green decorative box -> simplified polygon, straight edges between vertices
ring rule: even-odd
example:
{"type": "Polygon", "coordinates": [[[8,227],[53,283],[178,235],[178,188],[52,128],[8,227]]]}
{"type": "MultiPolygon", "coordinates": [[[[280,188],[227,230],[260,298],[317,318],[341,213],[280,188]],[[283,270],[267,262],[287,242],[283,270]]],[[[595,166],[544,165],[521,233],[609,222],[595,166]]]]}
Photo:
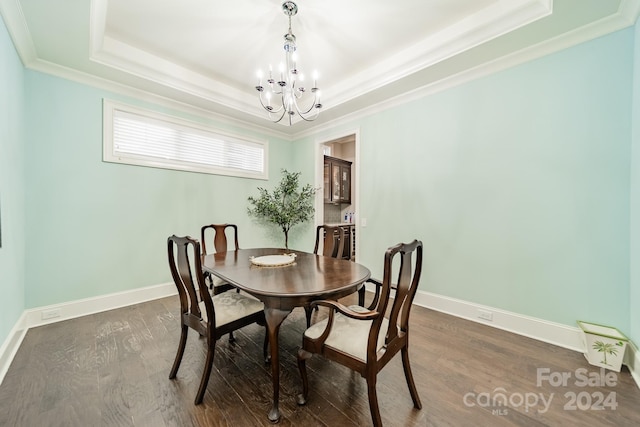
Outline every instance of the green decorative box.
{"type": "Polygon", "coordinates": [[[629,339],[617,329],[613,327],[596,324],[582,321],[577,321],[578,324],[584,333],[585,356],[590,364],[612,370],[620,373],[620,371],[626,348],[629,339]]]}

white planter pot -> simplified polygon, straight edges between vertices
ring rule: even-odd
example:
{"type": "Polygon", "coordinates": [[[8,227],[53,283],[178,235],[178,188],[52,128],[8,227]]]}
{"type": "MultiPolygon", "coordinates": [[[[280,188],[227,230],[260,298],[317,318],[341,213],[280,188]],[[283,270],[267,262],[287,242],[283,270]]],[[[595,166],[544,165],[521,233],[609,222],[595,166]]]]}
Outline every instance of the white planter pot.
{"type": "Polygon", "coordinates": [[[585,356],[589,363],[593,365],[620,372],[621,367],[628,341],[627,337],[614,327],[605,326],[581,321],[577,321],[583,332],[583,340],[585,348],[585,356]]]}

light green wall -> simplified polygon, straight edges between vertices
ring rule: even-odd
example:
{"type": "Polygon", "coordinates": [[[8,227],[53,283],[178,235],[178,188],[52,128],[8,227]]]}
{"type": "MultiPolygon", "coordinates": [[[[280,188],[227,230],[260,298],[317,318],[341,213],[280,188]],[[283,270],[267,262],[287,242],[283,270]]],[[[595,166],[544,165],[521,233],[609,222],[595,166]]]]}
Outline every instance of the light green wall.
{"type": "MultiPolygon", "coordinates": [[[[35,307],[170,282],[170,276],[166,262],[166,238],[172,234],[188,234],[199,238],[200,225],[216,222],[233,222],[239,224],[241,245],[245,247],[270,244],[267,233],[246,216],[247,197],[256,193],[256,186],[270,187],[272,182],[107,163],[102,161],[102,98],[124,99],[100,90],[37,72],[26,71],[26,85],[27,125],[25,151],[28,159],[27,182],[27,248],[31,265],[26,274],[27,288],[26,307],[35,307]]],[[[270,180],[279,180],[280,170],[291,162],[290,143],[270,138],[270,180]]]]}
{"type": "Polygon", "coordinates": [[[632,112],[633,133],[632,140],[632,155],[631,162],[632,166],[631,181],[631,260],[630,265],[631,269],[630,292],[630,337],[636,344],[640,346],[640,24],[638,21],[635,26],[634,63],[633,105],[632,112]]]}
{"type": "Polygon", "coordinates": [[[23,103],[23,68],[2,20],[0,18],[0,212],[2,240],[0,251],[0,328],[0,345],[4,342],[25,308],[25,244],[24,240],[25,220],[24,196],[25,192],[22,139],[23,103]]]}
{"type": "MultiPolygon", "coordinates": [[[[360,129],[360,218],[367,217],[368,226],[360,229],[359,259],[380,277],[383,251],[390,245],[416,237],[424,241],[426,256],[422,290],[571,325],[579,318],[614,325],[637,340],[639,278],[630,261],[630,212],[638,203],[640,153],[631,153],[631,114],[639,115],[638,67],[635,72],[636,87],[632,97],[634,38],[638,39],[638,28],[625,30],[345,125],[344,129],[360,129]]],[[[313,182],[314,144],[323,134],[292,143],[270,138],[270,182],[102,163],[102,97],[128,101],[121,96],[32,71],[23,71],[4,27],[0,25],[0,164],[3,246],[0,250],[0,340],[4,340],[23,309],[169,282],[164,253],[166,237],[171,233],[196,235],[202,223],[232,221],[240,225],[242,247],[273,244],[275,237],[246,217],[246,199],[259,186],[271,187],[278,180],[280,168],[303,171],[303,182],[313,182]]],[[[292,247],[307,248],[312,242],[312,227],[305,227],[293,234],[292,247]]],[[[633,141],[637,146],[639,131],[634,129],[633,141]]],[[[640,245],[637,232],[631,242],[640,245]]],[[[635,61],[640,57],[636,44],[635,61]]]]}
{"type": "MultiPolygon", "coordinates": [[[[418,238],[424,242],[426,258],[421,290],[575,326],[577,318],[611,324],[629,333],[629,222],[631,102],[633,32],[630,28],[371,116],[344,126],[360,129],[360,218],[366,218],[368,226],[360,229],[360,260],[380,276],[384,249],[398,242],[418,238]]],[[[301,162],[310,148],[305,148],[296,157],[301,162]]],[[[313,145],[310,137],[301,144],[313,145]]]]}

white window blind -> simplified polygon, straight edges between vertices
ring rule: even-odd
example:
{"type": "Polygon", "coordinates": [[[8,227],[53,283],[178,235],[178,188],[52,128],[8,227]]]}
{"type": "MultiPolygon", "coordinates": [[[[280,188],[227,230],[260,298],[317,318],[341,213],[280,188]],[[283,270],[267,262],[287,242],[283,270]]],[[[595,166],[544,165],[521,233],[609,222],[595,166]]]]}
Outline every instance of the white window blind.
{"type": "Polygon", "coordinates": [[[213,128],[129,106],[104,100],[104,161],[206,173],[267,179],[267,143],[221,133],[213,128]]]}

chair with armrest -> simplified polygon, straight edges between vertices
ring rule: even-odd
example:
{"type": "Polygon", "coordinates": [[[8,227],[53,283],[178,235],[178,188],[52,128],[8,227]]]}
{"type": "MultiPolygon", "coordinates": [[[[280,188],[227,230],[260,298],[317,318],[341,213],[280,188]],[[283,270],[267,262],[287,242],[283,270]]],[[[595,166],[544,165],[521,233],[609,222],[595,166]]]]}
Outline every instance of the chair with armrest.
{"type": "Polygon", "coordinates": [[[410,368],[408,347],[409,339],[409,317],[412,304],[418,286],[421,273],[423,247],[421,241],[415,240],[409,244],[401,243],[389,248],[385,253],[384,264],[384,274],[382,282],[372,279],[368,281],[376,286],[376,293],[370,306],[366,308],[360,305],[347,306],[334,301],[316,301],[311,304],[325,306],[330,309],[328,318],[313,325],[304,332],[302,346],[298,352],[298,364],[302,380],[303,390],[298,397],[298,403],[302,405],[306,404],[309,390],[306,368],[306,360],[316,353],[358,372],[367,382],[369,403],[373,424],[377,427],[382,425],[376,390],[377,374],[397,353],[401,352],[405,377],[415,409],[421,409],[421,404],[410,368]],[[393,272],[398,270],[397,285],[391,283],[393,272]],[[391,289],[395,290],[393,301],[389,307],[391,289]]]}
{"type": "MultiPolygon", "coordinates": [[[[239,250],[237,225],[233,224],[209,224],[201,227],[201,237],[202,251],[204,255],[211,253],[226,252],[228,249],[227,231],[232,232],[232,236],[235,247],[235,250],[239,250]],[[208,246],[212,249],[212,252],[208,252],[206,243],[207,241],[206,237],[212,233],[207,230],[212,230],[213,234],[212,241],[212,245],[208,246]]],[[[235,288],[231,284],[207,272],[203,273],[207,282],[214,295],[235,288]]]]}
{"type": "MultiPolygon", "coordinates": [[[[174,235],[168,238],[168,258],[170,270],[180,298],[180,315],[181,333],[177,353],[169,375],[169,379],[174,379],[180,366],[186,345],[189,327],[207,339],[207,355],[204,369],[195,400],[196,405],[202,402],[210,376],[214,358],[216,341],[223,335],[253,323],[265,325],[264,307],[262,302],[231,290],[211,296],[209,290],[205,284],[201,261],[200,245],[198,241],[189,237],[178,237],[174,235]],[[194,273],[197,278],[194,282],[194,273]]],[[[267,339],[266,327],[263,350],[263,356],[267,361],[267,339]]]]}

